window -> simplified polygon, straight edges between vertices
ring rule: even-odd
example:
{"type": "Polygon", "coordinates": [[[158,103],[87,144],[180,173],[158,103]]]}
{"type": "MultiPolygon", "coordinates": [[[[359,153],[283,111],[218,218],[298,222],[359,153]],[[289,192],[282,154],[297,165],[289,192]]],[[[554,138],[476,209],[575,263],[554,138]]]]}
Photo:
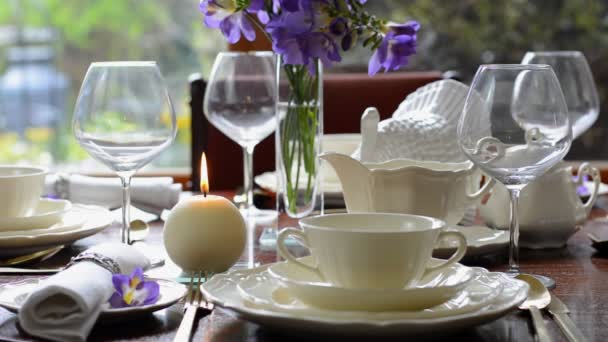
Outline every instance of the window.
{"type": "Polygon", "coordinates": [[[190,117],[188,105],[188,76],[195,71],[207,76],[216,53],[226,47],[220,32],[203,28],[197,0],[5,0],[0,2],[0,163],[12,163],[29,162],[53,166],[64,169],[103,173],[107,169],[91,159],[72,136],[70,126],[72,113],[81,82],[91,62],[106,60],[156,60],[164,75],[175,106],[179,126],[176,143],[153,162],[150,169],[167,168],[184,168],[190,166],[190,117]]]}
{"type": "Polygon", "coordinates": [[[420,0],[388,0],[384,1],[368,1],[369,9],[377,14],[399,22],[415,17],[422,25],[418,43],[418,55],[412,59],[411,69],[455,71],[467,82],[471,80],[479,64],[490,63],[520,63],[526,51],[579,50],[585,54],[590,65],[600,95],[600,115],[594,126],[574,142],[567,158],[573,160],[591,160],[608,159],[608,101],[608,68],[604,67],[608,56],[608,0],[507,0],[503,1],[487,0],[464,1],[420,0]]]}
{"type": "MultiPolygon", "coordinates": [[[[227,46],[219,31],[203,28],[196,0],[0,0],[0,163],[32,162],[72,170],[95,172],[108,170],[89,158],[72,136],[70,124],[73,108],[81,82],[90,62],[104,60],[156,60],[165,76],[177,112],[179,129],[176,143],[153,162],[149,169],[189,167],[189,144],[188,74],[199,72],[207,76],[216,53],[227,46]]],[[[456,71],[466,83],[470,81],[478,65],[484,63],[519,63],[527,50],[580,50],[585,53],[593,71],[602,104],[608,96],[608,69],[602,66],[608,55],[608,0],[480,0],[470,1],[418,0],[374,0],[367,3],[370,12],[400,23],[413,17],[422,23],[418,55],[412,59],[409,70],[456,71]]],[[[574,142],[569,159],[608,159],[608,139],[604,139],[608,125],[605,114],[601,114],[594,127],[574,142]]],[[[358,53],[345,54],[345,61],[330,71],[365,71],[370,52],[361,47],[358,53]]],[[[604,113],[608,110],[606,105],[600,108],[604,113]]]]}

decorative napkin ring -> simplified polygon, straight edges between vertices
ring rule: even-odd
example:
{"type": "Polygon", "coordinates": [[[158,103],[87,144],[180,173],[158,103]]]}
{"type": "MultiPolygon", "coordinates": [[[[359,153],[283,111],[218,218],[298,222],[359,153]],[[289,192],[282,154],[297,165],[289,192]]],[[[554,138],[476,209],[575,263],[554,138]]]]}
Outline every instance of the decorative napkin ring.
{"type": "Polygon", "coordinates": [[[81,261],[88,261],[92,262],[109,271],[113,274],[122,274],[121,269],[118,263],[113,259],[98,253],[86,251],[70,259],[70,261],[65,268],[66,269],[81,261]]]}

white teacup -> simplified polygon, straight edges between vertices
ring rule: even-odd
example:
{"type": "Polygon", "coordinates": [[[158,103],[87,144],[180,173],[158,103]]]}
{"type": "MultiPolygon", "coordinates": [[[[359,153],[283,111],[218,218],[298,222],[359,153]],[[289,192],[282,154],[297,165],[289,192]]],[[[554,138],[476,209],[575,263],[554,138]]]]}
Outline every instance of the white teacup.
{"type": "Polygon", "coordinates": [[[45,177],[48,171],[44,168],[40,167],[0,165],[0,216],[5,217],[22,217],[30,215],[32,211],[36,208],[43,191],[45,177]]]}
{"type": "Polygon", "coordinates": [[[363,213],[351,213],[310,217],[300,220],[301,230],[294,228],[283,229],[278,235],[277,244],[279,254],[289,262],[316,273],[322,279],[340,287],[373,289],[384,288],[404,288],[412,286],[428,272],[439,271],[460,260],[466,252],[466,241],[464,236],[457,232],[442,232],[446,222],[434,218],[405,214],[363,213]],[[286,249],[285,240],[292,235],[308,248],[317,261],[317,266],[310,266],[299,261],[286,249]],[[456,251],[448,260],[430,267],[428,263],[439,240],[454,239],[459,243],[456,251]]]}

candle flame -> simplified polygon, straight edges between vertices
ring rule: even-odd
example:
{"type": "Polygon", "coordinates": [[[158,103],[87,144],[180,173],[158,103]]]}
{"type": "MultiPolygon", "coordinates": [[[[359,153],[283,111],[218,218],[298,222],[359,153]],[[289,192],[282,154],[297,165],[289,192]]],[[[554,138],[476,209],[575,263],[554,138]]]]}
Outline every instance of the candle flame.
{"type": "Polygon", "coordinates": [[[205,196],[209,191],[209,187],[208,172],[207,167],[206,156],[204,152],[203,152],[201,157],[200,178],[200,188],[204,195],[205,196]]]}

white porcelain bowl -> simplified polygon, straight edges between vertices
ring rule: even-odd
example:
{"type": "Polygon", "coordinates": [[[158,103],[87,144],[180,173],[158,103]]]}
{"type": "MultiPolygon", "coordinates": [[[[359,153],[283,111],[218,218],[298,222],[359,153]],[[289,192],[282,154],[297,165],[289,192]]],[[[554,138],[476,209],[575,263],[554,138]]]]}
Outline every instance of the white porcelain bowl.
{"type": "Polygon", "coordinates": [[[22,217],[30,215],[36,207],[43,191],[45,177],[48,172],[47,168],[28,166],[0,165],[0,217],[22,217]]]}

